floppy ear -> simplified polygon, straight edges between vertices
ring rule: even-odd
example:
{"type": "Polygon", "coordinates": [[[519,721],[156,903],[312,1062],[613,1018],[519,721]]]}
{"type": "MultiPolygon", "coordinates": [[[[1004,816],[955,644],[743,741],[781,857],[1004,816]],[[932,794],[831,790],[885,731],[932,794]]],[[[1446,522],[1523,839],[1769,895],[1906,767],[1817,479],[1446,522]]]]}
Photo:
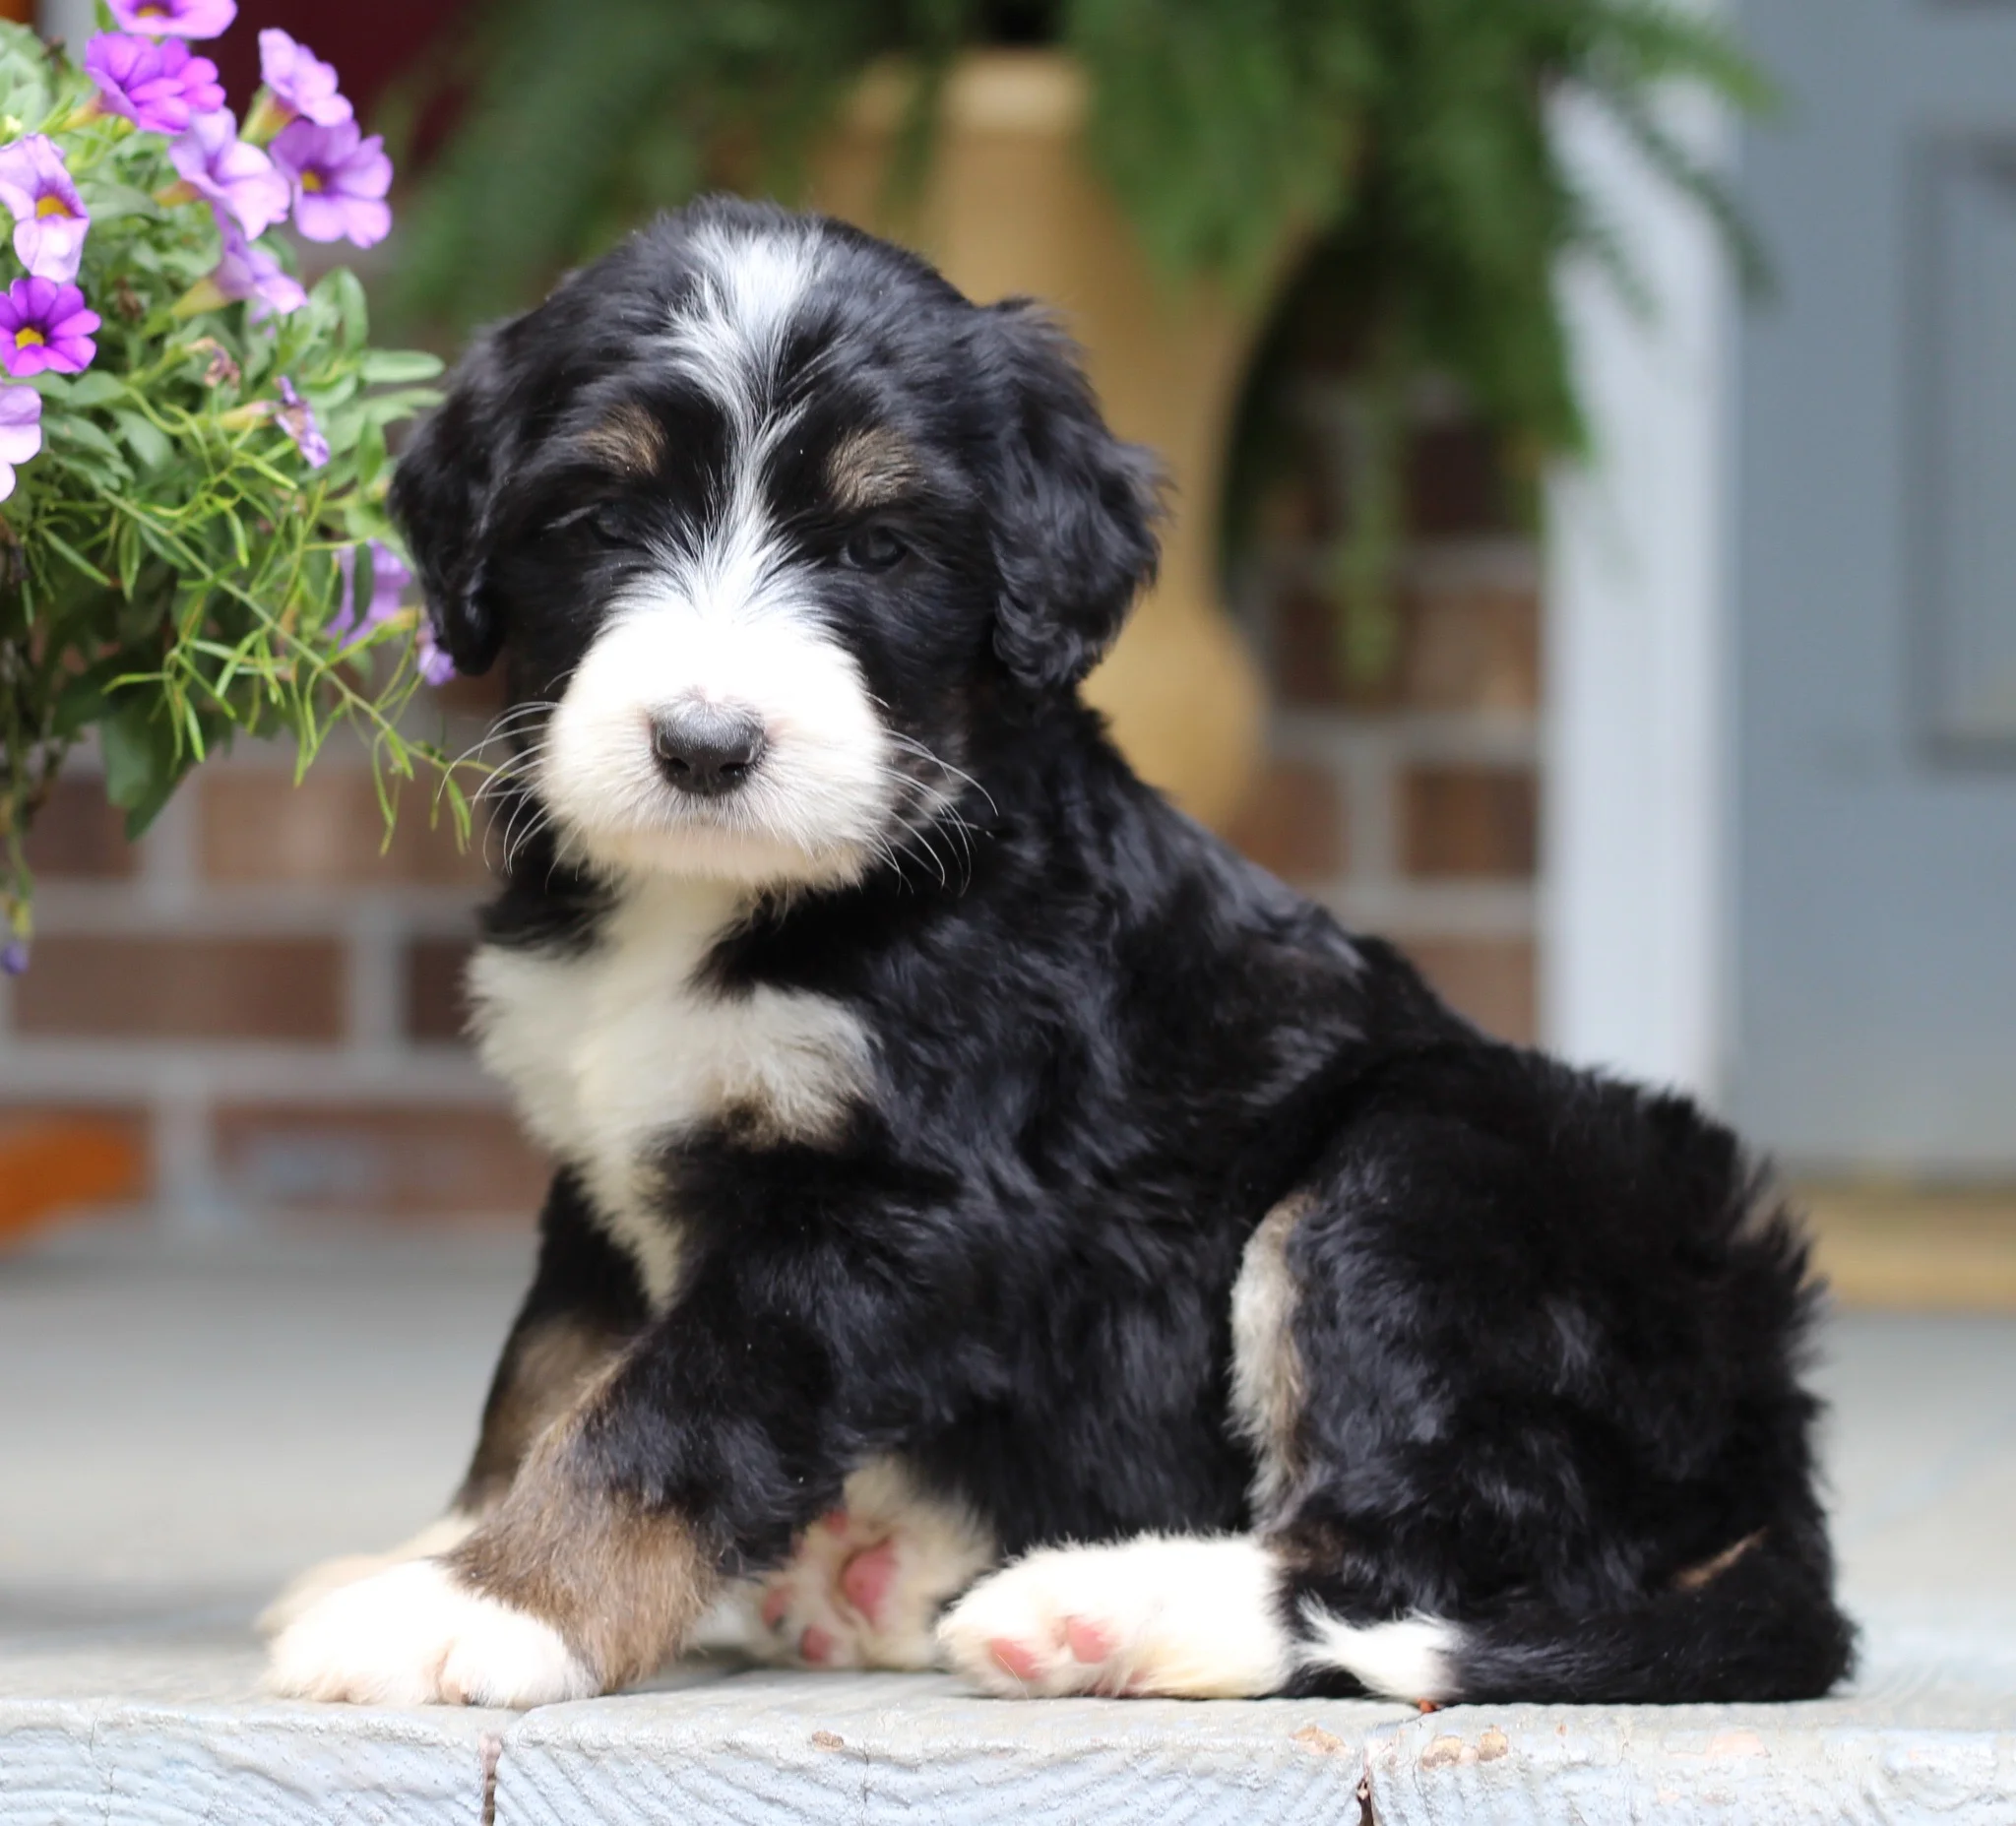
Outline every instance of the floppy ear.
{"type": "Polygon", "coordinates": [[[995,554],[1001,585],[993,640],[995,652],[1012,675],[1032,690],[1050,691],[1075,686],[1112,644],[1138,592],[1154,577],[1161,469],[1150,451],[1119,441],[1106,426],[1081,366],[1079,352],[1067,335],[1028,299],[1014,299],[992,307],[993,325],[1005,349],[1016,417],[1006,440],[1007,484],[995,554]]]}
{"type": "Polygon", "coordinates": [[[486,602],[484,568],[496,487],[506,471],[511,429],[501,333],[492,331],[476,342],[457,367],[444,402],[421,425],[397,464],[387,506],[404,535],[423,591],[426,611],[438,639],[460,673],[472,676],[488,669],[503,643],[504,629],[496,610],[486,602]]]}

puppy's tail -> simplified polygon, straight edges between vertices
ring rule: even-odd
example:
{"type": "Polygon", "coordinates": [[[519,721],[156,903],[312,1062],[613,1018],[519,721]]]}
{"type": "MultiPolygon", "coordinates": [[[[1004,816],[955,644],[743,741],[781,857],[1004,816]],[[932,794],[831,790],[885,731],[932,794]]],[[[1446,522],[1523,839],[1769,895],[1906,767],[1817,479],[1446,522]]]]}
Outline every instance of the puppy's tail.
{"type": "Polygon", "coordinates": [[[1767,1537],[1753,1537],[1632,1606],[1590,1614],[1533,1600],[1507,1604],[1475,1620],[1456,1622],[1419,1616],[1372,1623],[1347,1622],[1312,1605],[1302,1612],[1304,1685],[1313,1690],[1335,1690],[1333,1670],[1370,1692],[1446,1704],[1476,1702],[1652,1703],[1777,1701],[1821,1697],[1847,1674],[1854,1664],[1855,1630],[1833,1603],[1826,1566],[1773,1550],[1767,1537]]]}

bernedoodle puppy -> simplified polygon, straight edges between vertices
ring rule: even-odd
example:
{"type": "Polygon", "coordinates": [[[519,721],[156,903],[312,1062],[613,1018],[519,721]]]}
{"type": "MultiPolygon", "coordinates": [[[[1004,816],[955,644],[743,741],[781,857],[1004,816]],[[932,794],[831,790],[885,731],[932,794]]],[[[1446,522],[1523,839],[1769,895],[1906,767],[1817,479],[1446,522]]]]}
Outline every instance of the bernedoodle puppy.
{"type": "Polygon", "coordinates": [[[1444,1007],[1390,945],[1354,935],[1198,828],[1136,780],[1076,693],[1156,564],[1157,470],[1107,431],[1066,338],[1027,302],[976,307],[915,258],[832,221],[716,201],[660,221],[478,343],[399,471],[394,495],[439,636],[465,673],[509,666],[508,863],[469,978],[481,1049],[559,1166],[543,1209],[541,1253],[451,1514],[399,1554],[311,1573],[277,1607],[273,1685],[322,1699],[527,1705],[619,1688],[699,1641],[830,1668],[946,1666],[998,1694],[1386,1694],[1410,1700],[1686,1701],[1817,1696],[1849,1668],[1798,1365],[1815,1298],[1795,1226],[1734,1138],[1694,1106],[1488,1040],[1444,1007]]]}

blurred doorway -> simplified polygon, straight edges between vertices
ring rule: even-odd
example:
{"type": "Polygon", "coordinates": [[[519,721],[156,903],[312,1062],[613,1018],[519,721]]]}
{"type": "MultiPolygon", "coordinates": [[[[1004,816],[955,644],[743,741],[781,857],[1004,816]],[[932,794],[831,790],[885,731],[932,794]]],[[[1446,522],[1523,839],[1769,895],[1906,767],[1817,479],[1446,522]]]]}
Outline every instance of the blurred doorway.
{"type": "Polygon", "coordinates": [[[2016,5],[1999,0],[1744,0],[1740,27],[1787,95],[1785,112],[1745,136],[1740,182],[1777,271],[1778,297],[1746,315],[1737,340],[1735,486],[1733,1012],[1728,1092],[1735,1115],[1800,1169],[2016,1182],[2016,5]]]}

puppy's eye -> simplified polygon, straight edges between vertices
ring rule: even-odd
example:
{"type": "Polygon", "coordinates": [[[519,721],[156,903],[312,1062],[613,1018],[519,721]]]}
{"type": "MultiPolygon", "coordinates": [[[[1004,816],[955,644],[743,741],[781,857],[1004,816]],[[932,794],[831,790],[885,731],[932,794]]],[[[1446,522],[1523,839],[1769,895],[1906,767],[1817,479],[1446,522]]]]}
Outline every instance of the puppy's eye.
{"type": "Polygon", "coordinates": [[[856,532],[843,548],[843,560],[849,567],[868,572],[884,572],[893,568],[908,555],[909,548],[897,535],[883,527],[869,527],[856,532]]]}
{"type": "Polygon", "coordinates": [[[549,537],[584,534],[598,543],[610,547],[630,546],[638,542],[637,531],[631,514],[623,503],[605,502],[599,504],[577,507],[547,522],[542,535],[549,537]]]}

